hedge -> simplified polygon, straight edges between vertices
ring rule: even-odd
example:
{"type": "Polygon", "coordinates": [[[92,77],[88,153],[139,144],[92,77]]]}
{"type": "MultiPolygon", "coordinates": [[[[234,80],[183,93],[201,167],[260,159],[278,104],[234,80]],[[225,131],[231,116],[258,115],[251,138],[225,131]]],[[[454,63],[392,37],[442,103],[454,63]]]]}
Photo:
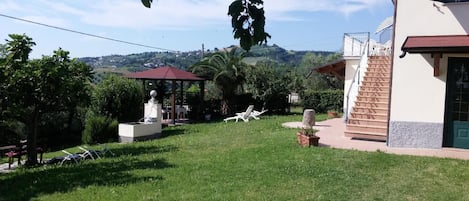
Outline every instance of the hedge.
{"type": "Polygon", "coordinates": [[[324,113],[330,110],[334,110],[340,112],[342,112],[343,104],[343,90],[327,90],[325,91],[321,91],[305,92],[305,93],[302,97],[303,108],[311,108],[315,110],[315,112],[320,113],[324,113]]]}

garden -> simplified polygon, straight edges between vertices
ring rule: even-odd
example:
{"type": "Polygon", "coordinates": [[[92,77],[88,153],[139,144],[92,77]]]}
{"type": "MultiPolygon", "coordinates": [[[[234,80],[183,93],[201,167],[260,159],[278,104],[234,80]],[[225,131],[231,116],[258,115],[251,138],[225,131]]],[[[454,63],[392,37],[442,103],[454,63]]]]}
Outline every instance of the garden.
{"type": "MultiPolygon", "coordinates": [[[[105,144],[115,155],[63,166],[51,165],[34,168],[21,168],[7,174],[0,174],[0,200],[469,200],[469,194],[466,190],[469,178],[469,162],[460,160],[425,157],[393,155],[380,152],[366,152],[335,149],[323,147],[301,148],[297,143],[295,133],[298,129],[289,129],[281,127],[281,123],[291,121],[301,121],[301,114],[282,116],[265,116],[260,120],[246,123],[222,122],[203,123],[164,128],[162,139],[128,144],[111,143],[105,144]]],[[[62,152],[50,152],[45,154],[46,159],[55,156],[62,152]]],[[[322,114],[316,118],[320,121],[326,119],[326,115],[322,114]]],[[[66,149],[71,152],[81,151],[75,147],[66,149]]],[[[95,150],[100,146],[93,146],[95,150]]]]}
{"type": "MultiPolygon", "coordinates": [[[[117,76],[106,77],[99,83],[92,83],[94,69],[69,57],[69,52],[59,48],[50,56],[32,60],[27,57],[35,44],[29,36],[12,34],[0,48],[0,145],[13,144],[23,139],[27,140],[26,163],[14,171],[0,174],[0,200],[469,200],[468,186],[469,174],[469,161],[436,158],[392,155],[379,152],[364,152],[323,147],[303,148],[297,145],[296,135],[297,129],[282,128],[281,123],[302,120],[302,108],[315,108],[317,113],[316,122],[327,119],[326,111],[342,109],[343,92],[338,89],[344,84],[334,78],[318,75],[306,79],[303,75],[310,71],[307,67],[333,59],[334,55],[326,57],[310,55],[304,58],[304,68],[298,69],[269,62],[259,62],[252,66],[243,62],[243,54],[235,50],[213,53],[192,66],[189,70],[207,79],[206,111],[216,116],[210,121],[200,121],[180,126],[163,128],[161,139],[125,144],[117,142],[117,126],[119,122],[136,121],[142,117],[141,109],[146,92],[139,82],[117,76]],[[115,155],[107,155],[97,159],[61,165],[38,164],[36,147],[41,146],[44,158],[48,159],[63,155],[62,150],[71,153],[81,152],[80,146],[98,150],[103,143],[115,155]],[[226,117],[247,108],[248,103],[269,110],[258,120],[237,123],[220,121],[226,117]],[[298,92],[303,99],[296,110],[291,110],[286,97],[292,91],[298,92]]],[[[0,158],[1,163],[7,163],[7,158],[0,158]]]]}

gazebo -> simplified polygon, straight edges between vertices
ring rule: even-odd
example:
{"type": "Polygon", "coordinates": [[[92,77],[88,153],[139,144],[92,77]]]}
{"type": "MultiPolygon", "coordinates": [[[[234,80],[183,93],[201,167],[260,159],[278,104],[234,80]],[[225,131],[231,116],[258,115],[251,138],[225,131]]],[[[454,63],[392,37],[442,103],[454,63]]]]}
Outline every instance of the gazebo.
{"type": "MultiPolygon", "coordinates": [[[[200,89],[200,96],[203,101],[204,94],[204,83],[205,79],[199,77],[193,73],[182,70],[175,67],[167,66],[162,67],[157,67],[157,68],[144,71],[127,74],[126,77],[135,79],[142,80],[145,85],[145,80],[161,80],[172,81],[172,89],[170,103],[171,101],[171,120],[172,124],[175,124],[176,110],[176,82],[180,80],[181,92],[181,97],[183,97],[183,81],[199,81],[200,89]]],[[[182,100],[181,105],[182,107],[182,100]]]]}

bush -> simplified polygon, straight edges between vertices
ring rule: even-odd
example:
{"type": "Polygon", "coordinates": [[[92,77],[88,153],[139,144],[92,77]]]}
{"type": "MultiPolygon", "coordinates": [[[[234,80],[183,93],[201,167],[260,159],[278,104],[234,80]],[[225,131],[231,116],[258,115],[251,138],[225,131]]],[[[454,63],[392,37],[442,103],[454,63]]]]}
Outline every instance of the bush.
{"type": "Polygon", "coordinates": [[[18,121],[14,120],[0,120],[0,146],[13,145],[17,144],[20,140],[25,139],[26,139],[25,129],[25,125],[22,123],[18,121]]]}
{"type": "Polygon", "coordinates": [[[37,137],[37,141],[38,145],[47,147],[47,149],[55,150],[59,149],[80,144],[85,122],[85,108],[77,107],[76,111],[72,114],[67,111],[60,111],[52,113],[44,114],[41,120],[41,124],[39,126],[39,133],[37,137]]]}
{"type": "Polygon", "coordinates": [[[343,90],[328,90],[324,91],[319,91],[307,92],[302,96],[303,108],[310,108],[314,109],[317,113],[324,113],[328,111],[329,110],[334,110],[340,112],[342,112],[343,104],[343,90]]]}
{"type": "Polygon", "coordinates": [[[116,119],[120,122],[127,122],[136,121],[143,117],[143,90],[141,84],[133,80],[112,75],[110,75],[99,84],[96,87],[93,92],[91,106],[90,110],[95,114],[96,114],[116,119]]]}
{"type": "Polygon", "coordinates": [[[118,121],[114,119],[105,116],[97,115],[91,115],[91,114],[87,116],[85,128],[83,133],[82,138],[83,143],[87,144],[102,143],[114,141],[117,141],[118,135],[118,121]]]}

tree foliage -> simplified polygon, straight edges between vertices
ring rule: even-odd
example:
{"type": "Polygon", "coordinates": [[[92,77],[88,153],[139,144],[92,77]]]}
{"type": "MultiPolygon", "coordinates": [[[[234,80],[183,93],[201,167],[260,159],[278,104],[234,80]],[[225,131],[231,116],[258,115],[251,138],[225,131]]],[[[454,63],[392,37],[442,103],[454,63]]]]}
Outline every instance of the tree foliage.
{"type": "Polygon", "coordinates": [[[33,165],[37,163],[36,146],[39,124],[43,115],[50,113],[61,111],[70,111],[75,109],[77,105],[87,99],[89,86],[92,75],[90,67],[73,59],[68,58],[69,52],[60,49],[56,50],[52,56],[44,56],[40,59],[29,61],[29,54],[35,44],[30,37],[25,35],[9,34],[10,40],[6,40],[6,58],[1,60],[0,70],[0,79],[2,79],[0,86],[1,95],[2,119],[13,119],[25,123],[28,143],[28,150],[27,165],[33,165]]]}
{"type": "Polygon", "coordinates": [[[272,37],[267,33],[265,31],[265,19],[262,0],[235,0],[229,7],[228,15],[232,16],[232,26],[235,39],[240,39],[240,45],[244,50],[249,51],[252,45],[260,45],[267,42],[267,38],[272,37]]]}
{"type": "Polygon", "coordinates": [[[98,143],[102,143],[112,141],[116,141],[118,136],[117,131],[118,122],[137,122],[143,115],[142,109],[143,97],[143,90],[142,85],[134,80],[111,74],[107,77],[93,89],[91,97],[91,104],[86,115],[85,126],[82,135],[82,142],[87,144],[98,143]]]}
{"type": "Polygon", "coordinates": [[[124,78],[114,75],[110,75],[97,85],[93,91],[90,109],[93,114],[91,116],[99,115],[118,120],[120,122],[138,121],[142,116],[143,90],[141,84],[132,79],[124,78]]]}
{"type": "Polygon", "coordinates": [[[292,73],[290,68],[285,66],[276,66],[276,64],[271,62],[258,62],[254,67],[250,68],[247,74],[246,91],[252,94],[254,98],[264,103],[264,108],[271,111],[285,109],[286,105],[286,98],[288,94],[292,91],[292,85],[295,73],[293,71],[292,73]]]}
{"type": "Polygon", "coordinates": [[[336,60],[342,56],[339,54],[330,54],[326,56],[322,54],[307,53],[307,54],[303,56],[302,62],[300,68],[303,75],[311,74],[304,81],[304,86],[308,86],[306,88],[307,91],[319,91],[331,89],[342,89],[344,84],[342,80],[340,80],[333,76],[321,74],[311,69],[320,66],[336,60]]]}
{"type": "Polygon", "coordinates": [[[103,142],[115,141],[118,136],[117,129],[118,131],[118,121],[109,117],[98,115],[93,116],[89,116],[86,120],[85,128],[83,132],[82,138],[82,142],[86,144],[105,143],[103,142]]]}
{"type": "Polygon", "coordinates": [[[216,52],[203,59],[199,62],[195,64],[191,67],[192,71],[198,75],[209,79],[213,81],[217,87],[222,93],[222,113],[225,114],[229,113],[229,103],[228,103],[233,96],[242,92],[242,86],[245,81],[245,72],[248,65],[243,62],[244,52],[239,52],[237,48],[234,48],[229,51],[216,52]]]}
{"type": "MultiPolygon", "coordinates": [[[[231,4],[228,9],[228,15],[230,15],[232,19],[231,22],[233,30],[234,38],[240,40],[240,45],[244,50],[249,51],[253,45],[260,45],[267,42],[267,38],[271,37],[265,30],[265,15],[263,7],[263,0],[234,0],[231,4]]],[[[150,8],[153,0],[141,0],[143,5],[150,8]]]]}

